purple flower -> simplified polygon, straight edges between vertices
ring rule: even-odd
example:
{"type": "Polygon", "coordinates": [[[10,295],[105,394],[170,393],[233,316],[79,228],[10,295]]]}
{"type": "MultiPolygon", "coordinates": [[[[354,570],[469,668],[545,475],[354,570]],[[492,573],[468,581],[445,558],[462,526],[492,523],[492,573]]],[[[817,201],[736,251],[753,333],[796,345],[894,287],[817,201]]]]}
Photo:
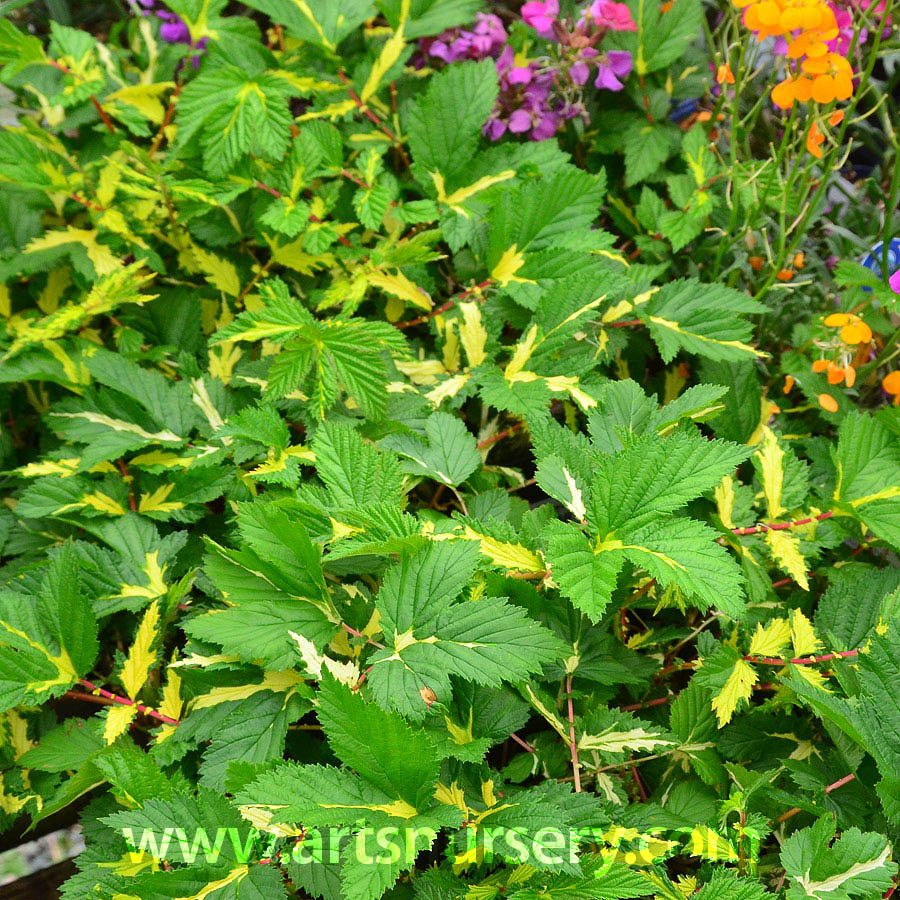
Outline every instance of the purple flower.
{"type": "Polygon", "coordinates": [[[530,0],[522,6],[520,13],[526,24],[535,29],[542,38],[551,38],[553,33],[553,25],[559,12],[559,0],[530,0]]]}
{"type": "Polygon", "coordinates": [[[513,67],[509,72],[506,77],[507,82],[512,85],[527,85],[532,81],[533,73],[531,69],[527,67],[513,67]]]}
{"type": "Polygon", "coordinates": [[[553,112],[548,110],[541,118],[535,126],[530,135],[531,139],[535,141],[545,140],[554,136],[557,129],[557,115],[553,112]]]}
{"type": "Polygon", "coordinates": [[[490,117],[482,128],[482,134],[489,139],[493,141],[499,140],[507,130],[507,123],[496,117],[490,117]]]}
{"type": "Polygon", "coordinates": [[[891,275],[889,279],[889,285],[896,294],[900,294],[900,269],[899,269],[891,275]]]}
{"type": "Polygon", "coordinates": [[[513,133],[522,133],[531,129],[532,125],[532,118],[530,113],[523,108],[519,108],[511,113],[508,124],[509,130],[513,133]]]}
{"type": "Polygon", "coordinates": [[[573,82],[579,86],[583,85],[587,82],[590,72],[588,64],[581,59],[572,65],[569,69],[569,74],[573,82]]]}
{"type": "Polygon", "coordinates": [[[626,78],[631,73],[633,66],[631,52],[611,50],[599,58],[598,72],[594,83],[596,88],[618,91],[623,89],[624,85],[622,79],[626,78]]]}
{"type": "Polygon", "coordinates": [[[469,39],[472,49],[482,57],[493,56],[505,42],[507,38],[507,33],[499,17],[493,14],[477,13],[476,18],[476,24],[472,32],[465,31],[461,33],[469,39]]]}
{"type": "Polygon", "coordinates": [[[187,25],[179,19],[175,21],[165,22],[160,29],[160,37],[165,41],[169,43],[191,44],[191,39],[190,32],[187,25]]]}
{"type": "Polygon", "coordinates": [[[478,13],[472,30],[454,28],[445,30],[435,38],[424,38],[419,42],[424,54],[440,59],[448,64],[463,59],[473,59],[477,60],[498,56],[505,43],[507,34],[501,20],[496,15],[478,13]]]}

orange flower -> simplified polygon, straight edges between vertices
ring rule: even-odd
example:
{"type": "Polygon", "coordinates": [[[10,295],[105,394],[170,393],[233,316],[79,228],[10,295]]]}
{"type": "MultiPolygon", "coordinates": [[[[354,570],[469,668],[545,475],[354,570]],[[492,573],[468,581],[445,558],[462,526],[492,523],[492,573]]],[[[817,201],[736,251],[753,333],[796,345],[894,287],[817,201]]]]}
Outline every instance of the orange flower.
{"type": "Polygon", "coordinates": [[[828,369],[832,365],[831,361],[823,359],[816,359],[812,364],[812,370],[816,373],[820,373],[828,369]]]}
{"type": "Polygon", "coordinates": [[[806,140],[806,149],[811,155],[819,159],[823,158],[823,152],[820,145],[825,141],[825,137],[820,131],[816,122],[812,121],[806,140]]]}
{"type": "Polygon", "coordinates": [[[778,271],[776,276],[778,280],[787,282],[793,279],[795,273],[794,273],[793,269],[787,268],[778,271]]]}
{"type": "Polygon", "coordinates": [[[882,387],[887,394],[892,395],[894,405],[900,404],[900,371],[895,370],[887,374],[882,380],[882,387]]]}
{"type": "Polygon", "coordinates": [[[831,364],[826,372],[826,376],[829,384],[836,385],[844,381],[845,371],[842,367],[832,364],[831,364]]]}
{"type": "Polygon", "coordinates": [[[853,94],[852,68],[849,62],[838,54],[828,52],[821,56],[808,56],[800,65],[806,75],[812,76],[812,99],[818,103],[825,104],[837,100],[848,100],[853,94]]]}
{"type": "Polygon", "coordinates": [[[838,404],[835,398],[831,395],[827,393],[822,393],[818,395],[818,404],[825,410],[832,413],[837,412],[838,408],[838,404]]]}
{"type": "Polygon", "coordinates": [[[749,258],[749,263],[751,267],[755,271],[759,271],[763,268],[764,262],[763,258],[758,256],[753,256],[749,258]]]}
{"type": "Polygon", "coordinates": [[[828,316],[823,323],[828,327],[839,327],[841,340],[848,344],[870,343],[872,339],[872,332],[870,327],[855,314],[851,313],[835,313],[828,316]]]}
{"type": "Polygon", "coordinates": [[[718,84],[735,84],[735,78],[728,64],[718,66],[716,79],[718,84]]]}
{"type": "Polygon", "coordinates": [[[805,256],[803,252],[798,252],[794,257],[793,264],[794,269],[803,269],[805,262],[805,256]]]}
{"type": "Polygon", "coordinates": [[[844,117],[844,110],[837,110],[833,112],[829,118],[829,125],[834,126],[838,125],[843,121],[844,117]]]}
{"type": "Polygon", "coordinates": [[[784,395],[788,395],[792,389],[795,383],[795,379],[790,375],[785,376],[784,384],[782,389],[784,395]]]}
{"type": "Polygon", "coordinates": [[[848,364],[845,370],[845,383],[848,388],[852,388],[855,383],[856,375],[856,370],[853,366],[848,364]]]}

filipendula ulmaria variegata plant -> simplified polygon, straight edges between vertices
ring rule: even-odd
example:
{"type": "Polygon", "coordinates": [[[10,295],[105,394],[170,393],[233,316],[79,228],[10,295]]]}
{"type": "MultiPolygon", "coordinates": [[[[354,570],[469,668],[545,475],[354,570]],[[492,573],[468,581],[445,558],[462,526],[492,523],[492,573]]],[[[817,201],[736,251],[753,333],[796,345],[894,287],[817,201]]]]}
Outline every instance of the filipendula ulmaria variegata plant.
{"type": "MultiPolygon", "coordinates": [[[[57,813],[81,816],[87,846],[62,894],[68,900],[161,900],[561,898],[869,900],[893,889],[893,845],[900,823],[900,704],[896,553],[900,548],[900,412],[870,394],[802,408],[783,426],[773,347],[753,336],[764,306],[741,291],[630,261],[598,220],[608,201],[606,177],[565,141],[484,137],[501,86],[493,58],[426,68],[420,41],[471,27],[479,2],[254,0],[252,15],[225,15],[225,0],[175,0],[123,23],[108,42],[55,22],[45,38],[0,19],[0,51],[16,121],[0,133],[2,280],[0,590],[0,816],[4,827],[40,826],[57,813]]],[[[640,76],[678,71],[700,7],[678,0],[671,11],[639,13],[622,34],[640,76]]],[[[792,351],[782,363],[811,397],[821,391],[806,355],[792,351]]],[[[683,137],[688,165],[713,158],[701,123],[683,137]]],[[[638,172],[637,132],[625,147],[629,182],[651,174],[638,172]]]]}

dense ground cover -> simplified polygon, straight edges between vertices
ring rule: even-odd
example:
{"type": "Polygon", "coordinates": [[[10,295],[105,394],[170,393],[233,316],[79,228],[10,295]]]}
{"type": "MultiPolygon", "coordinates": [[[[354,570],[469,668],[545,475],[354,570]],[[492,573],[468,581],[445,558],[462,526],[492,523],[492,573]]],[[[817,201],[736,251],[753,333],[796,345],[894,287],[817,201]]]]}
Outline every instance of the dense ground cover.
{"type": "Polygon", "coordinates": [[[733,6],[690,0],[484,5],[478,0],[148,0],[44,4],[0,2],[0,54],[7,126],[0,133],[0,582],[0,824],[5,828],[79,808],[86,844],[66,900],[150,900],[594,898],[865,900],[894,892],[900,812],[900,356],[898,204],[898,39],[892,0],[760,0],[733,6]]]}

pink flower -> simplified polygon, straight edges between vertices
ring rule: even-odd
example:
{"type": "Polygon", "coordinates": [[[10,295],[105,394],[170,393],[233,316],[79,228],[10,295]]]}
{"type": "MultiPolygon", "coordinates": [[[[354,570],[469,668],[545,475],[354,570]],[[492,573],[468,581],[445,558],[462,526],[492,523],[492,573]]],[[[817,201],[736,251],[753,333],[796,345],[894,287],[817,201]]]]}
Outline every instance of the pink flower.
{"type": "Polygon", "coordinates": [[[525,23],[536,30],[542,38],[551,38],[553,25],[559,12],[559,0],[530,0],[522,6],[520,13],[525,23]]]}
{"type": "Polygon", "coordinates": [[[597,25],[616,31],[628,31],[635,32],[637,28],[629,8],[625,3],[615,2],[611,0],[594,0],[589,9],[589,14],[597,25]]]}
{"type": "Polygon", "coordinates": [[[889,284],[892,290],[900,296],[900,269],[899,269],[891,275],[889,279],[889,284]]]}
{"type": "Polygon", "coordinates": [[[633,65],[631,53],[627,51],[620,51],[612,50],[600,57],[597,76],[594,83],[597,88],[618,91],[624,88],[623,80],[631,73],[633,65]]]}

